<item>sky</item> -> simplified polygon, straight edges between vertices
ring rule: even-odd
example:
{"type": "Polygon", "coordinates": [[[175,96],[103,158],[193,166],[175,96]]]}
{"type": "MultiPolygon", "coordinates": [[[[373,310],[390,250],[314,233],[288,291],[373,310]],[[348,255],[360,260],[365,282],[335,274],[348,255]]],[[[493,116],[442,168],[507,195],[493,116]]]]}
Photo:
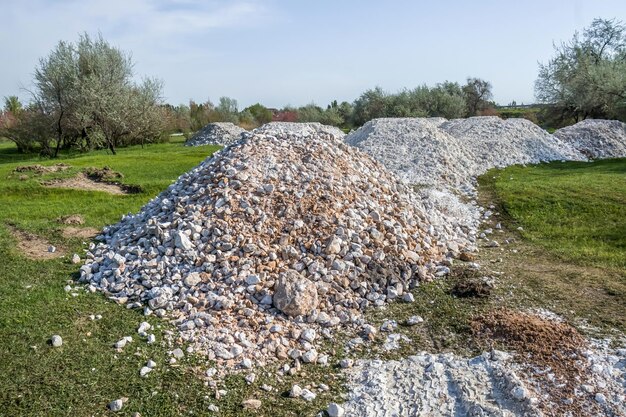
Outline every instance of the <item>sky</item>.
{"type": "Polygon", "coordinates": [[[547,62],[554,53],[553,44],[568,40],[598,17],[626,20],[626,0],[550,0],[504,1],[479,0],[465,1],[339,0],[293,1],[281,0],[169,0],[0,0],[0,96],[17,95],[26,102],[29,96],[25,89],[32,87],[32,75],[40,57],[46,56],[60,40],[75,42],[82,31],[94,35],[100,32],[109,43],[131,53],[137,79],[147,75],[164,81],[164,100],[172,104],[210,101],[217,102],[222,95],[237,99],[240,108],[259,102],[269,107],[298,106],[313,103],[324,106],[334,100],[351,102],[366,90],[378,86],[391,93],[424,84],[431,85],[448,80],[464,83],[467,77],[478,77],[492,82],[494,101],[500,104],[534,102],[533,86],[540,62],[547,62]]]}

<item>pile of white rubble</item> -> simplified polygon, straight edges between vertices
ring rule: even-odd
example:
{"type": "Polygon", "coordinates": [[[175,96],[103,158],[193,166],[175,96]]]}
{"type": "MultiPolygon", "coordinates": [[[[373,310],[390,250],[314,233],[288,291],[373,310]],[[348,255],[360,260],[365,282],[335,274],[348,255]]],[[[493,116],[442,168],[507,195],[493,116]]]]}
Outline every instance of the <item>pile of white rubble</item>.
{"type": "Polygon", "coordinates": [[[626,157],[626,123],[614,120],[608,120],[586,119],[574,125],[557,130],[553,135],[568,144],[573,148],[590,159],[621,158],[626,157]]]}
{"type": "Polygon", "coordinates": [[[237,141],[246,130],[230,122],[216,122],[214,123],[209,123],[185,142],[185,146],[217,145],[227,146],[237,141]]]}
{"type": "Polygon", "coordinates": [[[372,120],[346,137],[346,142],[363,150],[378,160],[408,183],[440,188],[450,187],[462,192],[470,191],[474,178],[492,168],[520,164],[537,163],[556,160],[585,160],[584,156],[567,144],[525,119],[512,119],[504,120],[497,117],[474,117],[466,119],[447,120],[439,118],[386,118],[372,120]]]}
{"type": "Polygon", "coordinates": [[[327,361],[319,349],[321,336],[330,337],[334,328],[358,328],[363,325],[362,312],[367,306],[382,305],[388,300],[399,299],[421,281],[448,272],[442,263],[470,244],[462,229],[447,221],[446,215],[431,209],[429,214],[420,198],[381,165],[361,151],[342,142],[339,130],[314,124],[294,125],[279,123],[261,127],[194,168],[136,213],[124,217],[119,223],[105,228],[100,243],[87,254],[87,262],[81,269],[81,279],[119,302],[174,319],[184,340],[225,368],[246,368],[278,359],[305,362],[327,361]]]}

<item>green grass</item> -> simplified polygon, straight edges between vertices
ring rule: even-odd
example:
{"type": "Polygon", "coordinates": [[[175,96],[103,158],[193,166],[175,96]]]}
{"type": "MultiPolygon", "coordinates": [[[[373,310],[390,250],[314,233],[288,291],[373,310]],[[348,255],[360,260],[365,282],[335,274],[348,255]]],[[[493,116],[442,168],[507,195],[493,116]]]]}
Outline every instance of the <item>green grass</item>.
{"type": "Polygon", "coordinates": [[[626,269],[626,158],[585,163],[574,162],[562,163],[558,162],[527,167],[510,167],[496,174],[495,189],[506,210],[524,229],[523,236],[568,261],[586,265],[612,267],[626,269]]]}
{"type": "MultiPolygon", "coordinates": [[[[168,366],[167,345],[148,345],[136,335],[136,325],[145,319],[139,311],[122,308],[99,295],[79,291],[75,298],[62,289],[76,277],[78,267],[63,259],[36,261],[26,259],[17,252],[7,224],[35,233],[73,252],[84,253],[81,239],[64,239],[57,218],[77,213],[85,217],[86,226],[98,228],[117,221],[122,214],[135,211],[184,173],[218,148],[214,147],[182,147],[181,140],[171,143],[121,149],[115,157],[104,152],[66,155],[56,161],[15,153],[13,143],[0,141],[0,411],[0,416],[110,415],[105,404],[122,396],[130,399],[121,414],[129,415],[136,410],[145,416],[209,415],[208,404],[218,404],[221,417],[249,415],[239,405],[246,398],[261,398],[263,406],[255,415],[276,416],[311,416],[340,398],[343,383],[336,368],[304,367],[298,376],[276,379],[271,369],[257,371],[257,381],[248,386],[240,375],[227,378],[223,386],[229,393],[218,401],[198,376],[212,365],[189,354],[178,366],[168,366]],[[105,193],[43,188],[40,180],[73,175],[84,167],[106,166],[124,174],[123,183],[142,187],[139,194],[113,196],[105,193]],[[72,171],[21,180],[11,173],[16,166],[34,163],[51,164],[60,162],[72,165],[72,171]],[[332,390],[311,403],[288,398],[286,393],[294,382],[302,386],[316,382],[328,383],[332,390]],[[139,368],[150,358],[159,365],[147,378],[139,378],[139,368]],[[111,345],[125,335],[132,335],[135,341],[118,354],[111,345]],[[46,343],[52,334],[61,334],[65,344],[55,350],[46,343]],[[258,388],[266,382],[277,389],[269,395],[258,388]],[[102,314],[103,320],[90,321],[90,314],[102,314]]],[[[416,303],[392,303],[385,309],[371,310],[367,315],[375,325],[391,317],[401,322],[411,315],[420,314],[426,322],[414,327],[400,326],[399,330],[414,341],[393,354],[384,354],[374,347],[367,347],[356,356],[396,357],[423,350],[473,353],[469,324],[474,315],[503,304],[548,307],[566,315],[570,312],[615,326],[626,321],[624,273],[626,185],[624,179],[626,160],[581,164],[553,164],[496,171],[483,178],[483,187],[508,210],[503,220],[513,232],[518,224],[524,225],[527,245],[509,259],[493,248],[494,254],[506,258],[495,266],[513,278],[502,276],[498,296],[485,300],[457,299],[449,294],[455,280],[427,283],[414,290],[416,303]],[[518,274],[521,261],[534,265],[541,263],[540,273],[518,274]],[[581,266],[557,269],[572,262],[595,266],[591,269],[581,266]],[[554,253],[557,260],[545,258],[544,253],[554,253]],[[526,255],[527,247],[540,254],[526,255]]],[[[163,342],[163,331],[171,329],[166,321],[150,317],[158,342],[163,342]]],[[[336,355],[330,362],[334,363],[343,355],[341,340],[333,340],[336,355]]],[[[488,270],[491,253],[482,249],[481,260],[488,270]]]]}

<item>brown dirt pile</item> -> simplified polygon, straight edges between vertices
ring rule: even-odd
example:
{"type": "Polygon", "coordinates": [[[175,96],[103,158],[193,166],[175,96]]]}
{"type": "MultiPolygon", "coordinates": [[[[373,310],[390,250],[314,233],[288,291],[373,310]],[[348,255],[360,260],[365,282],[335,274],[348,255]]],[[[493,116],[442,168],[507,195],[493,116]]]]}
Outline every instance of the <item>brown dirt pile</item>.
{"type": "Polygon", "coordinates": [[[472,329],[480,343],[485,343],[489,349],[496,344],[504,345],[507,349],[516,351],[516,359],[524,368],[529,378],[539,384],[550,397],[552,405],[543,410],[547,415],[565,415],[569,413],[576,415],[584,415],[592,411],[599,411],[590,398],[577,396],[575,392],[587,378],[587,368],[586,361],[581,352],[588,344],[575,328],[566,323],[531,314],[503,309],[491,312],[475,319],[472,324],[472,329]]]}

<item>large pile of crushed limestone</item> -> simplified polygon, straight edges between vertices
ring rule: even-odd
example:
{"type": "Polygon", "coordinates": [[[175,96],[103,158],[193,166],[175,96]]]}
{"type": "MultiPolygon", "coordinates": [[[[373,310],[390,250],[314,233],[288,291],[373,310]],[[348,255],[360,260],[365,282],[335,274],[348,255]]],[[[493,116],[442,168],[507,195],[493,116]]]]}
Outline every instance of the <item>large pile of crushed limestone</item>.
{"type": "Polygon", "coordinates": [[[590,159],[617,158],[621,158],[626,157],[626,123],[615,120],[608,120],[586,119],[574,125],[557,130],[553,135],[566,143],[590,159]]]}
{"type": "Polygon", "coordinates": [[[474,117],[447,121],[441,118],[386,118],[372,120],[345,138],[347,143],[360,148],[378,160],[408,183],[439,187],[451,186],[465,191],[474,178],[491,168],[519,164],[535,163],[557,160],[585,160],[583,156],[567,144],[549,134],[531,122],[524,119],[513,119],[503,120],[497,117],[474,117]]]}
{"type": "MultiPolygon", "coordinates": [[[[324,126],[276,124],[257,129],[180,177],[178,181],[142,208],[138,214],[125,216],[119,223],[105,228],[100,242],[87,256],[87,262],[81,269],[81,278],[121,303],[147,308],[158,315],[173,317],[184,339],[219,363],[230,367],[290,358],[306,362],[324,361],[318,347],[320,333],[328,337],[334,328],[362,325],[362,309],[402,296],[406,290],[446,268],[438,263],[467,243],[461,230],[450,236],[446,230],[455,230],[453,225],[432,224],[420,199],[380,164],[356,148],[348,146],[324,126]]],[[[445,224],[445,214],[437,215],[445,224]]]]}
{"type": "Polygon", "coordinates": [[[217,122],[208,124],[203,128],[197,132],[189,139],[185,143],[186,146],[215,145],[219,145],[226,146],[238,140],[246,130],[230,122],[217,122]]]}
{"type": "Polygon", "coordinates": [[[454,119],[441,124],[439,128],[461,141],[469,156],[469,175],[476,176],[480,175],[492,168],[500,168],[517,164],[533,164],[543,162],[559,160],[580,160],[584,159],[579,153],[532,122],[522,118],[502,119],[495,116],[488,117],[473,117],[465,119],[454,119]]]}

